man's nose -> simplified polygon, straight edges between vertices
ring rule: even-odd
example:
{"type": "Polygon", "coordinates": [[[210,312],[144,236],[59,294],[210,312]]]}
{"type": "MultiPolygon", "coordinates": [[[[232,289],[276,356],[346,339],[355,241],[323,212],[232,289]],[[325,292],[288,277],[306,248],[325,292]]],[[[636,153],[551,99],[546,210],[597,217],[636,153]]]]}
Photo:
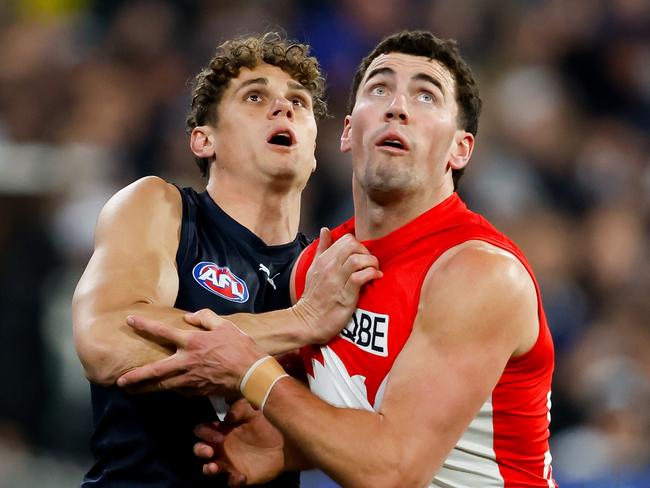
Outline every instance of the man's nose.
{"type": "Polygon", "coordinates": [[[396,95],[392,100],[390,104],[385,113],[385,120],[388,121],[397,120],[401,123],[408,123],[409,116],[406,101],[406,97],[403,95],[396,95]]]}
{"type": "Polygon", "coordinates": [[[270,109],[269,114],[269,119],[274,119],[280,117],[285,116],[289,119],[293,119],[294,115],[294,109],[293,105],[291,101],[284,97],[277,97],[273,102],[270,109]]]}

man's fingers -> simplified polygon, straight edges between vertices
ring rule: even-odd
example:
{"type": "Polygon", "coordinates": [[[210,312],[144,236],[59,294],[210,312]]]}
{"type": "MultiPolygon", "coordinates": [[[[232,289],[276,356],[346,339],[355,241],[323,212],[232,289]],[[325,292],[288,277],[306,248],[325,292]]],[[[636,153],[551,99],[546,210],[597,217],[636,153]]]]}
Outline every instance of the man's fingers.
{"type": "Polygon", "coordinates": [[[161,339],[165,342],[173,344],[180,347],[185,347],[187,342],[186,336],[186,332],[176,329],[158,321],[135,315],[128,316],[126,321],[129,326],[136,330],[144,333],[157,339],[161,339]]]}
{"type": "Polygon", "coordinates": [[[213,476],[217,474],[221,471],[218,463],[216,462],[211,462],[204,464],[202,470],[204,475],[211,476],[213,476]]]}
{"type": "Polygon", "coordinates": [[[352,273],[346,283],[343,289],[343,295],[354,302],[357,300],[360,288],[372,280],[381,278],[384,274],[375,268],[369,267],[356,272],[352,273]]]}
{"type": "Polygon", "coordinates": [[[326,227],[320,228],[319,240],[315,256],[317,257],[320,255],[332,245],[332,239],[330,230],[326,227]]]}
{"type": "Polygon", "coordinates": [[[223,460],[217,459],[212,459],[216,453],[209,445],[202,443],[196,443],[194,446],[194,454],[198,457],[204,459],[211,459],[211,461],[204,463],[202,469],[204,475],[211,476],[221,473],[228,473],[228,485],[234,487],[244,486],[246,483],[246,476],[234,469],[234,467],[229,463],[223,460]]]}
{"type": "Polygon", "coordinates": [[[246,477],[242,474],[234,470],[234,468],[226,462],[216,460],[205,464],[204,463],[202,470],[204,475],[211,476],[221,473],[228,473],[228,487],[238,487],[245,486],[246,482],[246,477]]]}
{"type": "Polygon", "coordinates": [[[256,412],[250,404],[246,399],[241,398],[234,403],[232,405],[228,412],[226,417],[226,421],[233,423],[241,422],[241,421],[249,419],[256,412]]]}
{"type": "Polygon", "coordinates": [[[356,253],[349,256],[343,264],[341,268],[344,274],[351,275],[356,272],[362,270],[366,268],[370,268],[379,269],[379,262],[377,258],[373,255],[369,254],[360,254],[356,253]]]}
{"type": "Polygon", "coordinates": [[[332,238],[328,231],[324,228],[321,232],[324,236],[319,242],[315,257],[308,271],[308,279],[317,270],[321,270],[327,272],[327,270],[338,272],[342,266],[351,255],[356,254],[370,254],[368,250],[351,234],[346,234],[331,245],[332,238]],[[324,247],[329,244],[329,247],[324,247]]]}
{"type": "Polygon", "coordinates": [[[205,385],[197,385],[195,375],[188,373],[183,374],[177,374],[168,378],[163,379],[159,383],[161,390],[175,390],[177,393],[188,396],[206,396],[207,392],[211,394],[218,394],[220,389],[216,386],[211,386],[208,391],[205,385]]]}
{"type": "Polygon", "coordinates": [[[361,255],[370,254],[367,248],[360,243],[355,237],[350,234],[346,234],[341,238],[331,245],[327,252],[327,257],[331,257],[336,264],[340,267],[345,263],[350,256],[357,254],[361,255]]]}
{"type": "Polygon", "coordinates": [[[242,474],[236,471],[229,470],[228,484],[231,488],[244,486],[246,483],[246,477],[242,474]]]}
{"type": "Polygon", "coordinates": [[[325,240],[320,240],[314,260],[312,264],[318,261],[325,263],[335,262],[339,267],[347,258],[350,254],[357,253],[361,254],[365,253],[369,255],[369,251],[351,234],[346,234],[332,243],[332,239],[330,234],[325,240]],[[328,247],[324,247],[327,243],[328,247]]]}
{"type": "Polygon", "coordinates": [[[141,383],[128,386],[124,388],[129,394],[138,395],[152,393],[160,392],[161,390],[157,381],[152,383],[141,383]]]}
{"type": "MultiPolygon", "coordinates": [[[[175,354],[167,358],[137,368],[121,376],[117,381],[117,385],[121,387],[128,386],[145,381],[163,378],[183,370],[181,358],[175,354]]],[[[158,389],[163,389],[159,387],[158,389]]]]}
{"type": "Polygon", "coordinates": [[[224,439],[224,435],[217,430],[216,423],[214,424],[200,424],[194,428],[194,435],[200,439],[204,442],[208,444],[215,445],[220,444],[224,439]]]}
{"type": "Polygon", "coordinates": [[[193,313],[184,314],[184,320],[190,324],[195,326],[204,328],[205,330],[212,331],[217,329],[217,328],[230,325],[244,335],[247,335],[233,323],[229,320],[218,315],[209,309],[203,309],[193,313]]]}
{"type": "Polygon", "coordinates": [[[204,459],[210,460],[215,456],[215,452],[214,448],[210,445],[206,443],[202,442],[196,442],[193,447],[193,452],[195,456],[204,459]]]}
{"type": "Polygon", "coordinates": [[[207,330],[212,330],[219,325],[224,321],[221,317],[211,310],[209,309],[202,309],[198,311],[193,313],[188,313],[184,315],[185,321],[195,326],[201,327],[207,330]]]}

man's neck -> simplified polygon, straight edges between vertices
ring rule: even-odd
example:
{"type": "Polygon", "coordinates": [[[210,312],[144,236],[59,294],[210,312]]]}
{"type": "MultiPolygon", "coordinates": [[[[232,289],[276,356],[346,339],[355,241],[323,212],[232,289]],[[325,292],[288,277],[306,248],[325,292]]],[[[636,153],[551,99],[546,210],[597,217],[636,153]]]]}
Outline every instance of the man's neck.
{"type": "Polygon", "coordinates": [[[353,192],[355,216],[355,229],[357,240],[368,240],[381,238],[403,226],[429,210],[443,201],[453,193],[453,188],[445,187],[427,194],[423,192],[417,192],[381,201],[372,198],[353,183],[353,192]]]}
{"type": "Polygon", "coordinates": [[[211,178],[207,186],[207,191],[215,203],[232,218],[255,234],[267,245],[282,245],[293,241],[296,237],[298,230],[300,215],[300,203],[301,191],[297,189],[290,189],[286,191],[270,188],[255,188],[249,187],[244,189],[226,182],[211,178]]]}

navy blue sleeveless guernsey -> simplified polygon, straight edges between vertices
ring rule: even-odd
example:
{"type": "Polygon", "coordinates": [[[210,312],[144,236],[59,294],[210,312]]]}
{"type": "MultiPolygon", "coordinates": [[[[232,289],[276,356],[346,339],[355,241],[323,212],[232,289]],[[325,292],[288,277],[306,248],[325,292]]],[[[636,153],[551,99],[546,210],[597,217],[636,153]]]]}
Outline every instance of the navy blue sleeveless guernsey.
{"type": "MultiPolygon", "coordinates": [[[[192,430],[198,423],[215,420],[215,413],[208,399],[203,397],[186,397],[169,392],[131,396],[115,386],[109,387],[91,384],[94,430],[90,447],[97,461],[84,478],[82,487],[140,488],[215,487],[226,486],[225,480],[202,476],[200,461],[191,452],[196,439],[192,430]]],[[[292,266],[307,242],[301,234],[292,243],[268,247],[260,238],[230,217],[216,205],[207,192],[199,193],[185,187],[182,191],[182,227],[176,259],[179,278],[179,290],[175,307],[190,311],[208,308],[221,315],[243,312],[263,312],[290,307],[289,282],[292,266]]],[[[285,475],[267,486],[286,487],[297,486],[297,476],[285,475]]]]}

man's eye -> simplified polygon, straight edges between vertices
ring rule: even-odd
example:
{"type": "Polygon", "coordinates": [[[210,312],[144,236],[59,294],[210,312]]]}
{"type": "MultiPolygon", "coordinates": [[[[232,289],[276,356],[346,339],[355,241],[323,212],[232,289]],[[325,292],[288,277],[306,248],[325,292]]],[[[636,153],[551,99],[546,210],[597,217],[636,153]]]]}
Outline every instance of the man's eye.
{"type": "Polygon", "coordinates": [[[293,98],[291,101],[294,106],[297,107],[304,107],[305,105],[305,101],[300,98],[293,98]]]}
{"type": "Polygon", "coordinates": [[[433,95],[431,93],[427,92],[423,92],[419,94],[418,99],[423,102],[426,103],[434,103],[435,99],[433,95]]]}
{"type": "Polygon", "coordinates": [[[372,88],[370,93],[373,95],[380,96],[382,96],[386,94],[386,88],[383,86],[374,86],[376,87],[372,88]]]}
{"type": "Polygon", "coordinates": [[[255,93],[251,93],[246,97],[246,101],[257,102],[259,102],[263,99],[262,98],[259,94],[255,93]]]}

